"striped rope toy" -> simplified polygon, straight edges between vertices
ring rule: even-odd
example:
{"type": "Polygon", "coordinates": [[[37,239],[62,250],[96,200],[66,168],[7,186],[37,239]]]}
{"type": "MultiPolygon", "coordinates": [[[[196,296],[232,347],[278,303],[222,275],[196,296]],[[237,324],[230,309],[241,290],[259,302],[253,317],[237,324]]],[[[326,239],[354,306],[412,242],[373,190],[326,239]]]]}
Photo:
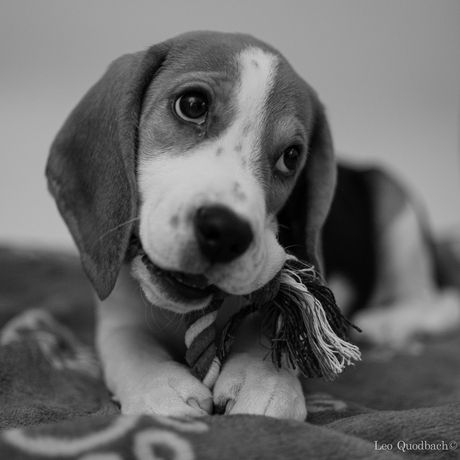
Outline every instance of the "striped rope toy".
{"type": "Polygon", "coordinates": [[[224,299],[214,299],[208,307],[202,310],[196,310],[186,315],[185,320],[187,328],[185,336],[185,342],[187,349],[185,360],[191,368],[193,374],[209,388],[213,387],[219,374],[221,365],[221,360],[218,354],[217,343],[217,327],[215,323],[219,307],[222,305],[224,299]]]}
{"type": "Polygon", "coordinates": [[[263,316],[263,331],[271,341],[271,355],[273,363],[280,369],[284,356],[293,368],[298,368],[305,377],[323,377],[330,381],[347,366],[360,359],[359,349],[347,340],[346,333],[349,326],[359,330],[342,315],[329,288],[322,284],[313,266],[307,265],[289,254],[282,269],[267,285],[247,296],[249,304],[234,315],[226,325],[219,340],[215,321],[218,311],[224,300],[223,298],[213,300],[207,308],[187,314],[185,319],[187,327],[185,342],[187,347],[186,360],[195,376],[210,388],[214,387],[222,365],[231,349],[239,325],[244,318],[251,313],[259,310],[263,316]]]}

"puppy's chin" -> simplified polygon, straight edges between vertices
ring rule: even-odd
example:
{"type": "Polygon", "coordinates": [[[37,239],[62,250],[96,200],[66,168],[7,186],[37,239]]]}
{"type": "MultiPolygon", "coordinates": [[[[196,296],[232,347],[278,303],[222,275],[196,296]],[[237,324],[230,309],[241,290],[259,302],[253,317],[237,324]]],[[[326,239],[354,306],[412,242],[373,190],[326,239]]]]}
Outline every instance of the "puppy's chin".
{"type": "Polygon", "coordinates": [[[213,297],[211,296],[199,301],[196,300],[183,303],[177,300],[171,298],[163,291],[150,283],[148,285],[141,282],[141,287],[144,294],[150,303],[155,306],[181,314],[185,314],[195,310],[203,309],[209,305],[213,297]]]}
{"type": "Polygon", "coordinates": [[[139,255],[132,261],[132,275],[139,283],[144,294],[149,302],[154,306],[172,311],[176,313],[185,314],[191,311],[202,309],[209,305],[213,298],[213,294],[200,296],[200,298],[196,298],[190,297],[184,298],[170,286],[168,282],[163,280],[159,277],[152,276],[139,255]]]}

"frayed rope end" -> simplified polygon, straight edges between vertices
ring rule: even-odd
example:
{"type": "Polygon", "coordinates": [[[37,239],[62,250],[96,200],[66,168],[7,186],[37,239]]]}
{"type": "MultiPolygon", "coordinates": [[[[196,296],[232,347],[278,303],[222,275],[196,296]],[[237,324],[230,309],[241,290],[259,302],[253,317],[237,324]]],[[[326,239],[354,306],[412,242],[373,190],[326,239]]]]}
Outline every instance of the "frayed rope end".
{"type": "Polygon", "coordinates": [[[322,377],[328,380],[334,379],[347,365],[354,364],[361,356],[358,347],[350,343],[347,338],[347,331],[349,326],[361,331],[342,315],[329,288],[322,283],[313,266],[303,263],[290,255],[280,272],[266,285],[248,296],[249,304],[231,317],[221,334],[219,346],[214,345],[215,331],[215,313],[222,301],[213,302],[208,311],[187,315],[186,321],[191,331],[185,336],[188,349],[186,359],[195,375],[202,380],[209,381],[212,388],[220,368],[220,364],[224,363],[231,350],[240,324],[251,313],[258,311],[263,315],[263,331],[271,341],[271,356],[274,364],[280,369],[284,361],[307,377],[322,377]]]}
{"type": "Polygon", "coordinates": [[[330,289],[321,282],[313,267],[302,262],[289,256],[280,274],[278,293],[273,299],[262,307],[264,318],[264,331],[271,340],[272,346],[271,353],[273,361],[280,368],[284,356],[293,368],[298,368],[306,378],[321,377],[331,381],[348,365],[353,364],[362,358],[358,347],[348,341],[346,334],[349,326],[361,331],[346,319],[341,312],[330,289]]]}

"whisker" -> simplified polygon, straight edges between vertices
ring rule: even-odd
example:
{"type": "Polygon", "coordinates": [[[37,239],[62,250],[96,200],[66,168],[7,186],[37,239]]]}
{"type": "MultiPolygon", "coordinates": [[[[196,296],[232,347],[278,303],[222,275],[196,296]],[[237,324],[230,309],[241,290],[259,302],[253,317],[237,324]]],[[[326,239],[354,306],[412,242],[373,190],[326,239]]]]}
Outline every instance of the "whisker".
{"type": "Polygon", "coordinates": [[[153,332],[154,332],[154,330],[150,324],[149,320],[149,316],[153,319],[154,324],[155,323],[155,319],[152,313],[151,312],[152,307],[145,297],[145,296],[140,285],[137,286],[138,293],[145,307],[144,310],[144,317],[147,325],[149,329],[153,332]],[[150,310],[150,315],[148,315],[148,310],[150,310]]]}
{"type": "Polygon", "coordinates": [[[147,305],[145,305],[144,314],[144,318],[147,325],[149,329],[153,332],[155,332],[152,326],[150,325],[149,316],[155,321],[152,314],[151,313],[151,306],[150,309],[150,315],[148,314],[149,306],[147,305]]]}
{"type": "Polygon", "coordinates": [[[109,234],[115,231],[124,226],[134,222],[141,219],[139,218],[141,217],[136,217],[121,224],[107,231],[100,236],[97,240],[97,242],[98,242],[109,234]]]}
{"type": "Polygon", "coordinates": [[[165,329],[173,326],[177,326],[175,331],[173,332],[175,333],[178,331],[181,325],[183,316],[182,314],[175,312],[169,312],[168,310],[168,314],[167,316],[165,310],[162,309],[165,318],[169,319],[169,322],[165,325],[165,329]]]}
{"type": "Polygon", "coordinates": [[[183,325],[184,321],[185,315],[181,314],[176,315],[179,316],[179,321],[177,322],[177,326],[175,332],[174,330],[174,334],[178,332],[181,326],[183,325]]]}
{"type": "Polygon", "coordinates": [[[283,249],[288,250],[292,248],[299,248],[303,246],[298,244],[294,244],[292,245],[287,246],[283,249]]]}

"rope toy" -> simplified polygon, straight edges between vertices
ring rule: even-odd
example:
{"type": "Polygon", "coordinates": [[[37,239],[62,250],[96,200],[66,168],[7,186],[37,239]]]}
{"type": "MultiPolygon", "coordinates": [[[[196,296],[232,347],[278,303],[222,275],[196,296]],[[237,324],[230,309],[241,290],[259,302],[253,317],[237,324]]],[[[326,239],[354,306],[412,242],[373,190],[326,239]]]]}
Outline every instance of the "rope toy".
{"type": "Polygon", "coordinates": [[[322,284],[313,266],[300,261],[289,254],[283,268],[268,284],[247,296],[249,304],[233,315],[225,327],[218,342],[215,320],[219,309],[224,299],[214,299],[206,309],[190,312],[185,319],[188,328],[184,339],[187,347],[186,359],[194,375],[208,387],[212,389],[218,377],[221,366],[231,350],[239,324],[252,312],[259,311],[263,314],[263,331],[271,341],[271,357],[274,364],[280,369],[284,356],[293,368],[298,368],[306,378],[323,377],[327,380],[332,380],[347,366],[361,359],[358,347],[347,341],[346,333],[349,325],[362,332],[342,315],[329,288],[322,284]]]}
{"type": "Polygon", "coordinates": [[[222,305],[224,299],[214,299],[208,307],[202,310],[196,310],[186,315],[185,320],[187,328],[185,336],[185,342],[187,349],[185,360],[191,368],[192,374],[204,383],[209,388],[213,387],[219,374],[221,366],[221,358],[219,357],[216,343],[217,337],[217,327],[215,323],[219,307],[222,305]]]}

